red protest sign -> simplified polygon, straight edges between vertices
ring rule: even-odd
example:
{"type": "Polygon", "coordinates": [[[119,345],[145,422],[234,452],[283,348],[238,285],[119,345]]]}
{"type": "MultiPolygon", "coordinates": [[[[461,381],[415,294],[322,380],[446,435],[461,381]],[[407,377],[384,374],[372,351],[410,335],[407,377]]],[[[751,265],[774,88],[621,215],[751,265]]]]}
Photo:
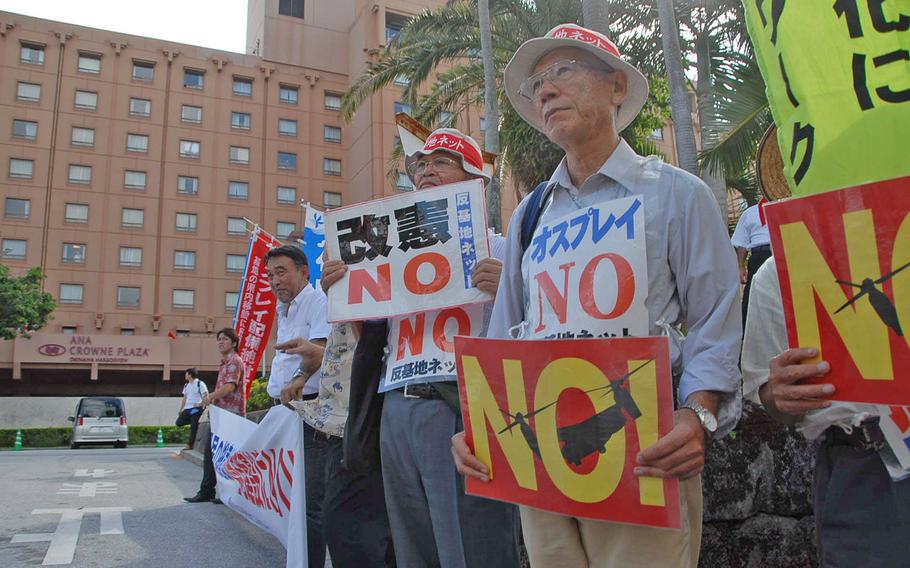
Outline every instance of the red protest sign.
{"type": "Polygon", "coordinates": [[[673,428],[673,403],[668,338],[627,338],[568,340],[493,340],[458,336],[455,341],[465,432],[475,455],[489,467],[491,481],[485,483],[467,478],[468,493],[573,516],[659,527],[680,528],[679,481],[636,477],[633,473],[637,452],[650,446],[673,428]]]}
{"type": "Polygon", "coordinates": [[[910,225],[906,222],[910,204],[910,181],[909,177],[848,188],[768,205],[765,209],[780,281],[790,347],[818,347],[821,358],[831,363],[831,372],[814,382],[832,382],[837,389],[831,399],[866,403],[910,405],[910,348],[904,334],[910,327],[910,225]]]}
{"type": "Polygon", "coordinates": [[[238,352],[248,371],[245,397],[249,397],[250,389],[270,336],[276,309],[277,300],[269,284],[264,259],[265,254],[272,248],[282,244],[260,229],[252,232],[246,268],[243,278],[233,325],[239,339],[238,352]]]}

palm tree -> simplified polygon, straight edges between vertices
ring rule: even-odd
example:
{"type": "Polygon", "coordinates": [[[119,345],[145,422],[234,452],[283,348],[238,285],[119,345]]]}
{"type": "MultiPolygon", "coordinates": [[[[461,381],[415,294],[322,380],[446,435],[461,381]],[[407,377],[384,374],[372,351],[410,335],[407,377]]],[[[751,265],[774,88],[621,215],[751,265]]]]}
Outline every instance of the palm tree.
{"type": "MultiPolygon", "coordinates": [[[[478,14],[480,33],[482,61],[484,73],[484,103],[485,111],[484,146],[487,151],[495,154],[499,154],[499,109],[497,95],[497,87],[493,57],[492,32],[490,19],[489,0],[478,0],[478,14]]],[[[488,224],[495,231],[499,233],[502,227],[501,219],[500,172],[496,168],[490,185],[486,193],[488,218],[488,224]]]]}
{"type": "Polygon", "coordinates": [[[677,156],[680,167],[693,174],[698,175],[697,151],[688,90],[684,73],[682,54],[679,41],[679,31],[677,27],[673,0],[657,0],[657,4],[664,57],[670,90],[670,104],[677,149],[677,156]]]}

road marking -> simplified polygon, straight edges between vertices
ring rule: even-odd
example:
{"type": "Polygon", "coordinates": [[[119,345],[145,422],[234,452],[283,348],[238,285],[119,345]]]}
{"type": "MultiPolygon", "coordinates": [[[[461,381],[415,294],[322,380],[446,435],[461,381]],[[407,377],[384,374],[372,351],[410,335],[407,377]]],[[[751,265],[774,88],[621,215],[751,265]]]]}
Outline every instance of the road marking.
{"type": "Polygon", "coordinates": [[[94,497],[99,494],[110,494],[117,493],[117,482],[84,482],[82,483],[64,483],[62,488],[58,490],[57,494],[71,495],[75,495],[79,497],[94,497]]]}
{"type": "Polygon", "coordinates": [[[87,469],[79,469],[74,472],[74,477],[83,477],[102,478],[108,475],[115,473],[115,470],[97,469],[97,468],[90,471],[87,469]]]}
{"type": "Polygon", "coordinates": [[[42,565],[66,565],[72,563],[80,532],[84,514],[96,513],[100,514],[100,535],[124,535],[122,512],[132,512],[132,507],[100,507],[80,509],[36,509],[32,511],[32,515],[53,514],[62,515],[54,533],[17,534],[12,537],[11,543],[51,542],[49,546],[42,565]]]}

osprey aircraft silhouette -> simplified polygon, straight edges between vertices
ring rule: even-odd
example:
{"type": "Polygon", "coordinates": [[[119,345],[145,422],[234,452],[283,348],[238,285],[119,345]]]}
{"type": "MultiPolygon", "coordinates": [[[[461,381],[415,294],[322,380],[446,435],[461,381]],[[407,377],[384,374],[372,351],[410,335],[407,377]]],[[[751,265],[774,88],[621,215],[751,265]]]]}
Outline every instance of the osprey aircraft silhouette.
{"type": "MultiPolygon", "coordinates": [[[[580,465],[583,459],[596,451],[602,454],[606,451],[605,447],[612,435],[624,428],[627,422],[627,414],[633,421],[641,416],[641,412],[630,393],[620,386],[633,375],[655,360],[651,359],[604,386],[584,391],[586,393],[605,391],[600,397],[613,393],[615,398],[615,404],[577,424],[563,427],[557,429],[558,439],[562,442],[561,453],[566,461],[576,466],[580,465]]],[[[540,459],[541,455],[536,433],[527,421],[533,416],[556,405],[558,401],[554,401],[527,414],[519,413],[513,415],[500,408],[501,412],[514,420],[498,433],[503,434],[517,425],[535,455],[540,459]]]]}
{"type": "Polygon", "coordinates": [[[891,300],[881,291],[876,286],[884,283],[906,268],[910,267],[910,262],[875,280],[866,277],[860,284],[847,281],[834,280],[839,284],[857,288],[861,290],[833,313],[835,315],[854,303],[864,296],[868,294],[870,304],[884,324],[894,330],[898,336],[903,336],[902,330],[895,307],[891,300]]]}

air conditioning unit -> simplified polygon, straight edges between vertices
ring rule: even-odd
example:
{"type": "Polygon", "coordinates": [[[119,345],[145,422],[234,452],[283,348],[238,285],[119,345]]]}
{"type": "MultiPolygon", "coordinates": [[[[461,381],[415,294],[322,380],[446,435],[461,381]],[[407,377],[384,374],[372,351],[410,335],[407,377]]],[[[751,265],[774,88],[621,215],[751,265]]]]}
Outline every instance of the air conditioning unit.
{"type": "Polygon", "coordinates": [[[95,313],[95,328],[100,330],[103,326],[104,320],[104,314],[102,313],[95,313]]]}
{"type": "Polygon", "coordinates": [[[209,334],[210,333],[214,332],[215,322],[215,318],[210,316],[206,316],[205,320],[206,330],[209,334]]]}
{"type": "Polygon", "coordinates": [[[155,314],[152,318],[152,330],[156,332],[159,331],[160,327],[160,322],[161,318],[160,314],[155,314]]]}

